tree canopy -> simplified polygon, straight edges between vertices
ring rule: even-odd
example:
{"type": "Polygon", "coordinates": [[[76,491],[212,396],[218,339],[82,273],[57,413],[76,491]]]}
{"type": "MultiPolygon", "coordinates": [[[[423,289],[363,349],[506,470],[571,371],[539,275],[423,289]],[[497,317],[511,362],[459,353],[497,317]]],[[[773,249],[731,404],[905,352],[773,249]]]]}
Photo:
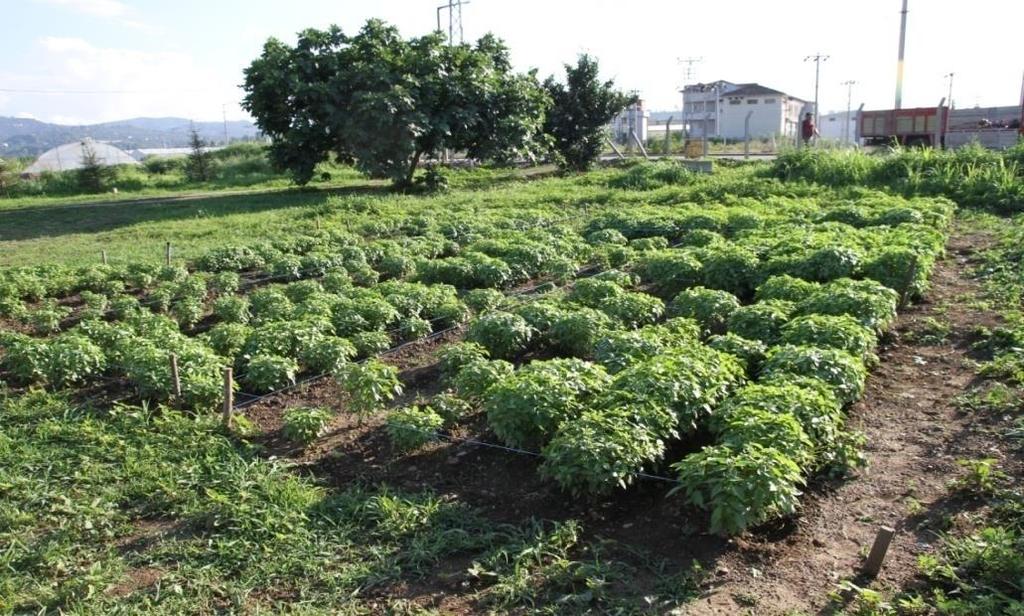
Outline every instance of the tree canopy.
{"type": "Polygon", "coordinates": [[[544,125],[544,131],[552,140],[551,145],[560,160],[556,161],[564,168],[585,171],[598,157],[603,147],[606,126],[617,114],[634,101],[635,97],[627,95],[615,89],[613,81],[600,81],[597,60],[584,54],[579,56],[576,66],[565,64],[566,83],[562,84],[549,77],[543,84],[553,103],[548,111],[544,125]]]}
{"type": "Polygon", "coordinates": [[[500,40],[488,34],[474,44],[448,45],[440,33],[404,40],[396,29],[379,20],[370,20],[355,36],[347,36],[336,25],[326,30],[303,30],[294,48],[274,38],[267,41],[261,55],[245,71],[243,107],[252,114],[261,130],[272,138],[271,155],[276,166],[289,169],[300,184],[311,180],[316,165],[333,154],[372,177],[389,178],[400,184],[410,183],[420,158],[447,148],[466,152],[472,158],[504,163],[519,158],[531,159],[542,150],[542,126],[549,101],[534,72],[523,74],[512,72],[507,49],[500,40]]]}

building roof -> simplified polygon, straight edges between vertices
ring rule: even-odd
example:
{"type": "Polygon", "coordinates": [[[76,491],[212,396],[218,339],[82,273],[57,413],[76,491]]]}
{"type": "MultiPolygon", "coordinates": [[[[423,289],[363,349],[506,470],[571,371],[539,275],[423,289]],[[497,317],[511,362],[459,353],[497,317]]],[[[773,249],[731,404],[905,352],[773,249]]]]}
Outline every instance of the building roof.
{"type": "Polygon", "coordinates": [[[40,155],[38,159],[22,172],[28,174],[37,174],[47,171],[61,171],[78,169],[83,166],[86,147],[91,148],[100,163],[105,166],[110,166],[126,164],[137,165],[137,161],[126,152],[109,144],[95,141],[91,139],[84,139],[59,146],[49,150],[40,155]]]}
{"type": "Polygon", "coordinates": [[[691,86],[685,86],[683,90],[696,89],[700,89],[718,84],[728,86],[719,94],[722,96],[737,96],[741,97],[756,96],[782,96],[803,102],[807,101],[784,92],[755,83],[734,83],[722,80],[705,84],[694,84],[691,86]]]}

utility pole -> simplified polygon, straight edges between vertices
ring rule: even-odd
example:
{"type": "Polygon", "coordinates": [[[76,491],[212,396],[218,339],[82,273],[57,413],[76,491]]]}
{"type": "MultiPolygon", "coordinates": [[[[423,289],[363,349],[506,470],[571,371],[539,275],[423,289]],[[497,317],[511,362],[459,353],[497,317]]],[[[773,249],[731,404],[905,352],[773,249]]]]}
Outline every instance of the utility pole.
{"type": "Polygon", "coordinates": [[[852,90],[852,86],[858,83],[854,80],[843,81],[841,85],[846,85],[848,89],[848,94],[845,121],[843,133],[844,133],[844,143],[849,144],[850,142],[850,134],[849,132],[851,116],[852,90]]]}
{"type": "Polygon", "coordinates": [[[902,101],[902,94],[904,66],[906,28],[908,8],[908,0],[902,0],[901,21],[898,52],[897,79],[895,99],[895,109],[901,109],[902,101]]]}
{"type": "Polygon", "coordinates": [[[952,97],[954,72],[950,72],[943,76],[948,79],[948,94],[947,98],[948,104],[948,108],[951,109],[953,108],[953,101],[952,97]]]}
{"type": "Polygon", "coordinates": [[[227,104],[223,102],[222,107],[223,129],[224,146],[228,146],[228,129],[226,115],[226,108],[227,104]]]}
{"type": "Polygon", "coordinates": [[[824,55],[819,52],[819,53],[804,58],[804,62],[813,60],[816,66],[815,73],[814,104],[814,118],[815,126],[818,126],[819,122],[819,89],[820,67],[821,62],[829,60],[829,55],[824,55]]]}
{"type": "Polygon", "coordinates": [[[448,11],[448,39],[450,47],[455,45],[455,35],[457,31],[459,38],[457,43],[462,44],[464,41],[464,37],[462,15],[462,5],[469,4],[469,0],[448,0],[448,4],[437,7],[437,30],[443,32],[441,25],[441,13],[444,9],[448,11]]]}

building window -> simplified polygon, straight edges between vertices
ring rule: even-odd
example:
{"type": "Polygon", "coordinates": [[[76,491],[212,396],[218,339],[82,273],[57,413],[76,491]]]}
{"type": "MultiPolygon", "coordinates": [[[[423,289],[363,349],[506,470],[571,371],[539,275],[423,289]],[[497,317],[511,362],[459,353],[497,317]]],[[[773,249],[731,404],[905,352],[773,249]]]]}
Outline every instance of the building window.
{"type": "Polygon", "coordinates": [[[776,103],[776,99],[772,98],[767,98],[765,99],[764,100],[764,104],[772,104],[776,103]]]}
{"type": "Polygon", "coordinates": [[[729,104],[732,105],[738,105],[741,103],[741,99],[737,98],[733,98],[729,99],[729,104]]]}
{"type": "Polygon", "coordinates": [[[750,105],[757,104],[758,104],[758,99],[747,99],[747,104],[752,104],[750,105]]]}

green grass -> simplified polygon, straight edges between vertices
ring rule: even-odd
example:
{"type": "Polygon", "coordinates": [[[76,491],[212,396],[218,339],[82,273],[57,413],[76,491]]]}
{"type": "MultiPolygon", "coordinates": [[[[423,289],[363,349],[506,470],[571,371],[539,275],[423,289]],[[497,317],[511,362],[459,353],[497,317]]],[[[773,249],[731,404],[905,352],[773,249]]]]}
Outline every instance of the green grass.
{"type": "Polygon", "coordinates": [[[679,571],[635,552],[613,559],[602,544],[585,542],[579,522],[495,524],[464,505],[433,493],[404,493],[382,485],[330,489],[276,462],[258,458],[255,448],[225,433],[214,419],[135,407],[115,407],[106,411],[75,407],[57,397],[35,392],[19,397],[0,397],[0,545],[0,612],[126,613],[211,613],[215,612],[366,613],[407,609],[417,593],[398,591],[408,585],[444,585],[446,575],[462,579],[458,592],[471,611],[504,610],[536,604],[553,605],[552,613],[579,613],[589,610],[635,612],[643,600],[636,593],[643,587],[659,605],[688,600],[697,580],[687,566],[679,571]],[[466,563],[442,574],[434,570],[442,562],[466,563]]]}

